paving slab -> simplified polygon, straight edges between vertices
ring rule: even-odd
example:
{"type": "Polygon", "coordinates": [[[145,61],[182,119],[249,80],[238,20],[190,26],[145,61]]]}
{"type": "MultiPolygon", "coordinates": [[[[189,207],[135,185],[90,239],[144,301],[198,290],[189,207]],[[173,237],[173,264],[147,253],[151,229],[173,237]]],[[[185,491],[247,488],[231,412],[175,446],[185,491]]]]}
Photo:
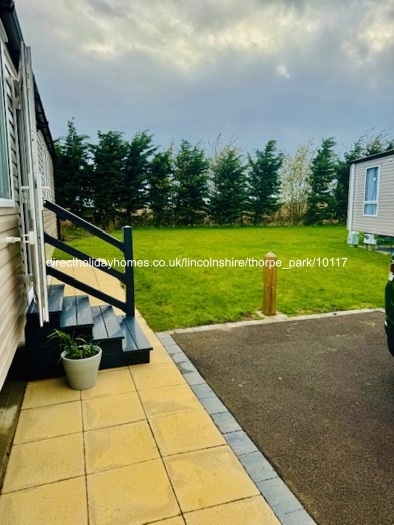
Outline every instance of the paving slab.
{"type": "Polygon", "coordinates": [[[85,430],[89,430],[123,424],[145,419],[145,414],[138,395],[136,392],[129,392],[120,394],[83,400],[83,421],[85,430]]]}
{"type": "Polygon", "coordinates": [[[184,384],[167,387],[163,387],[159,389],[153,389],[145,390],[140,392],[140,398],[145,411],[148,417],[170,414],[200,409],[202,406],[188,385],[184,384]]]}
{"type": "Polygon", "coordinates": [[[123,368],[104,370],[100,372],[95,387],[81,392],[82,398],[83,400],[129,392],[135,392],[136,389],[128,367],[123,368]]]}
{"type": "Polygon", "coordinates": [[[20,414],[17,428],[14,440],[14,444],[19,444],[31,441],[36,441],[74,433],[82,432],[82,418],[81,403],[78,401],[56,405],[50,405],[22,410],[20,414]]]}
{"type": "Polygon", "coordinates": [[[221,446],[215,448],[196,451],[164,458],[165,464],[181,508],[184,513],[205,508],[224,503],[258,495],[259,491],[240,464],[229,446],[221,446]]]}
{"type": "Polygon", "coordinates": [[[185,514],[186,525],[219,525],[223,524],[230,525],[279,525],[279,521],[269,507],[265,503],[261,495],[254,497],[240,500],[185,514]]]}
{"type": "Polygon", "coordinates": [[[55,405],[67,402],[80,400],[82,392],[70,389],[68,385],[65,377],[53,379],[29,382],[27,386],[23,403],[23,408],[31,408],[49,405],[55,405]]]}
{"type": "Polygon", "coordinates": [[[43,485],[31,489],[0,495],[0,521],[1,525],[35,525],[39,524],[62,525],[88,525],[87,499],[86,488],[86,481],[84,476],[67,480],[43,485]]]}
{"type": "Polygon", "coordinates": [[[157,364],[156,366],[152,366],[149,364],[141,365],[137,367],[130,367],[130,371],[134,381],[139,391],[155,388],[172,386],[175,385],[184,384],[185,381],[182,375],[174,365],[172,362],[167,364],[157,364]]]}
{"type": "Polygon", "coordinates": [[[166,456],[203,449],[227,444],[222,435],[215,426],[206,411],[200,410],[167,415],[150,419],[150,423],[157,443],[162,455],[166,456]]]}
{"type": "Polygon", "coordinates": [[[3,486],[2,493],[6,493],[80,476],[85,474],[84,461],[83,440],[82,433],[75,434],[16,445],[12,447],[10,458],[8,464],[3,486]]]}
{"type": "Polygon", "coordinates": [[[123,525],[141,525],[180,515],[180,510],[162,461],[158,459],[94,474],[88,475],[87,484],[89,503],[89,513],[90,523],[97,525],[106,525],[110,524],[123,525]]]}
{"type": "Polygon", "coordinates": [[[117,468],[141,462],[159,458],[160,455],[150,428],[146,420],[122,425],[118,425],[85,432],[85,443],[86,469],[88,474],[117,468]]]}

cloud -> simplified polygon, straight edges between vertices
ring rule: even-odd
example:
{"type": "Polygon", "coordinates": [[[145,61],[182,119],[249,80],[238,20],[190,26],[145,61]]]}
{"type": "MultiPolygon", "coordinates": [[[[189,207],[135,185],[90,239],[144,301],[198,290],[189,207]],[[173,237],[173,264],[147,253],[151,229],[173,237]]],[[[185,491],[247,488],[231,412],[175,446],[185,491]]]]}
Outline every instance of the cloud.
{"type": "Polygon", "coordinates": [[[374,2],[373,7],[365,11],[360,17],[356,26],[354,25],[349,31],[349,38],[343,42],[342,47],[346,55],[347,61],[352,69],[359,70],[370,71],[379,76],[378,80],[375,75],[375,81],[384,79],[389,70],[384,67],[388,54],[392,57],[394,50],[394,6],[392,2],[374,2]]]}
{"type": "Polygon", "coordinates": [[[278,74],[279,75],[283,77],[287,80],[291,79],[290,78],[290,73],[287,66],[285,64],[281,64],[277,66],[276,70],[278,74]]]}
{"type": "Polygon", "coordinates": [[[283,62],[300,62],[313,53],[316,57],[329,35],[331,49],[326,46],[322,49],[325,57],[336,56],[339,49],[344,53],[343,58],[353,67],[363,67],[392,47],[394,28],[394,8],[391,1],[351,0],[345,4],[339,0],[325,1],[245,0],[242,4],[237,0],[204,0],[192,3],[179,0],[133,0],[114,0],[110,3],[100,0],[74,0],[72,10],[67,0],[37,0],[33,2],[19,0],[18,6],[37,25],[45,28],[44,33],[52,42],[57,50],[63,44],[67,53],[79,54],[80,59],[116,63],[141,55],[153,62],[166,65],[168,69],[195,75],[231,56],[235,63],[258,63],[267,58],[284,58],[283,62]]]}
{"type": "Polygon", "coordinates": [[[243,0],[202,0],[198,3],[179,0],[75,0],[71,3],[66,0],[18,0],[17,9],[25,39],[32,45],[35,71],[51,112],[55,128],[65,127],[65,117],[75,115],[90,129],[130,129],[151,127],[152,131],[177,138],[183,133],[201,138],[206,134],[228,130],[229,134],[246,135],[248,142],[271,138],[270,132],[288,142],[298,140],[300,129],[307,139],[309,133],[336,134],[335,121],[339,132],[344,133],[344,110],[349,111],[347,133],[366,123],[368,127],[383,125],[393,116],[383,104],[390,103],[394,76],[392,61],[394,42],[394,8],[392,0],[243,0]]]}
{"type": "Polygon", "coordinates": [[[160,63],[165,62],[169,68],[186,72],[202,70],[208,65],[217,63],[231,53],[237,62],[253,57],[276,55],[289,47],[298,48],[306,44],[318,29],[319,24],[311,20],[308,11],[300,16],[299,11],[285,3],[268,3],[264,8],[249,0],[240,6],[239,2],[201,2],[192,6],[184,2],[153,0],[149,2],[118,2],[118,14],[123,16],[108,17],[100,2],[96,0],[86,4],[83,10],[85,21],[90,27],[89,32],[83,35],[80,42],[81,52],[95,59],[130,58],[135,53],[143,53],[160,63]]]}

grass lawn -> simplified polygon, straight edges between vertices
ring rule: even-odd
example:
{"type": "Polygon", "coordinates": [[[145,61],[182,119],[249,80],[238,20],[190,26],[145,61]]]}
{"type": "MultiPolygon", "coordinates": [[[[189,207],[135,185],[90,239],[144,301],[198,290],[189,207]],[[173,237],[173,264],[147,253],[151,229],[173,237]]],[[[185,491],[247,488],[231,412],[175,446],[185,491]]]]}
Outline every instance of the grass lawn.
{"type": "MultiPolygon", "coordinates": [[[[345,228],[340,226],[324,226],[320,227],[274,227],[167,229],[134,229],[134,258],[151,261],[155,259],[172,260],[185,257],[192,259],[262,259],[267,252],[273,251],[287,268],[290,260],[316,259],[314,267],[294,267],[289,270],[278,269],[277,310],[289,315],[294,315],[383,306],[384,289],[389,267],[389,256],[346,246],[347,233],[345,228]],[[326,263],[328,267],[318,266],[317,258],[326,263]],[[342,258],[347,258],[346,264],[342,258]]],[[[262,293],[262,268],[255,267],[219,268],[176,267],[154,268],[137,268],[135,272],[136,305],[153,329],[157,331],[220,322],[257,318],[256,311],[261,309],[262,293]]],[[[93,256],[109,260],[120,257],[120,252],[96,238],[73,239],[69,244],[93,256]]],[[[119,238],[122,232],[118,231],[112,234],[119,238]]],[[[56,258],[64,258],[61,253],[56,252],[56,258]]]]}

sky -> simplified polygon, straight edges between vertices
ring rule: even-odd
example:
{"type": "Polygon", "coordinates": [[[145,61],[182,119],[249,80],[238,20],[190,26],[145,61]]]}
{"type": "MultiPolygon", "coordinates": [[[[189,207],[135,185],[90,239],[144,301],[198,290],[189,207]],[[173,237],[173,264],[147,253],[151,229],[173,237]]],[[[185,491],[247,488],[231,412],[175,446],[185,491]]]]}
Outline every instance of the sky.
{"type": "Polygon", "coordinates": [[[121,130],[129,140],[137,131],[148,130],[154,134],[154,143],[165,148],[173,141],[178,145],[182,138],[194,143],[212,144],[221,132],[223,143],[236,137],[238,145],[248,151],[263,149],[268,140],[276,139],[280,149],[293,153],[302,142],[313,140],[318,147],[323,137],[336,137],[339,152],[347,149],[362,135],[369,130],[394,132],[394,0],[33,0],[16,0],[16,9],[26,44],[31,46],[35,76],[54,138],[65,135],[68,120],[74,117],[78,132],[89,135],[94,143],[98,131],[121,130]]]}

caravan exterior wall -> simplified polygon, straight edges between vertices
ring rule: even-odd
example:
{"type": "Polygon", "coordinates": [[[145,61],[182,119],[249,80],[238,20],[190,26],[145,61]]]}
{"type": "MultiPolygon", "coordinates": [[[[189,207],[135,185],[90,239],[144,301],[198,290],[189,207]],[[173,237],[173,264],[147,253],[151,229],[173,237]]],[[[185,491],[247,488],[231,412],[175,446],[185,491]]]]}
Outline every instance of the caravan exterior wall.
{"type": "Polygon", "coordinates": [[[21,224],[19,194],[19,162],[18,158],[16,112],[13,104],[14,96],[14,87],[13,82],[17,75],[6,46],[3,46],[3,58],[0,78],[4,89],[2,94],[5,99],[0,102],[4,104],[6,121],[4,142],[8,150],[12,186],[11,197],[8,203],[2,200],[0,206],[0,281],[1,289],[0,312],[0,390],[3,384],[19,343],[23,336],[27,298],[25,284],[25,276],[21,243],[9,244],[5,241],[8,236],[21,237],[21,224]]]}
{"type": "Polygon", "coordinates": [[[353,231],[385,236],[394,237],[394,150],[362,159],[352,164],[350,177],[347,227],[349,231],[353,231]]]}
{"type": "MultiPolygon", "coordinates": [[[[18,71],[18,47],[15,43],[16,26],[15,13],[0,12],[0,169],[0,390],[1,390],[18,347],[23,341],[27,307],[32,290],[31,277],[32,270],[28,263],[28,247],[23,242],[23,235],[29,226],[26,222],[21,201],[21,181],[23,173],[27,172],[24,152],[20,130],[21,126],[20,79],[20,71],[18,71]],[[10,28],[14,23],[13,39],[8,37],[5,27],[10,28]],[[8,242],[9,236],[20,240],[13,243],[8,242]]],[[[37,144],[38,174],[43,186],[48,188],[47,195],[54,199],[53,143],[50,137],[50,131],[46,128],[36,132],[30,138],[37,144]]],[[[44,212],[44,222],[46,231],[56,237],[56,219],[52,213],[44,212]]],[[[41,103],[37,91],[34,99],[36,104],[41,103]]]]}

